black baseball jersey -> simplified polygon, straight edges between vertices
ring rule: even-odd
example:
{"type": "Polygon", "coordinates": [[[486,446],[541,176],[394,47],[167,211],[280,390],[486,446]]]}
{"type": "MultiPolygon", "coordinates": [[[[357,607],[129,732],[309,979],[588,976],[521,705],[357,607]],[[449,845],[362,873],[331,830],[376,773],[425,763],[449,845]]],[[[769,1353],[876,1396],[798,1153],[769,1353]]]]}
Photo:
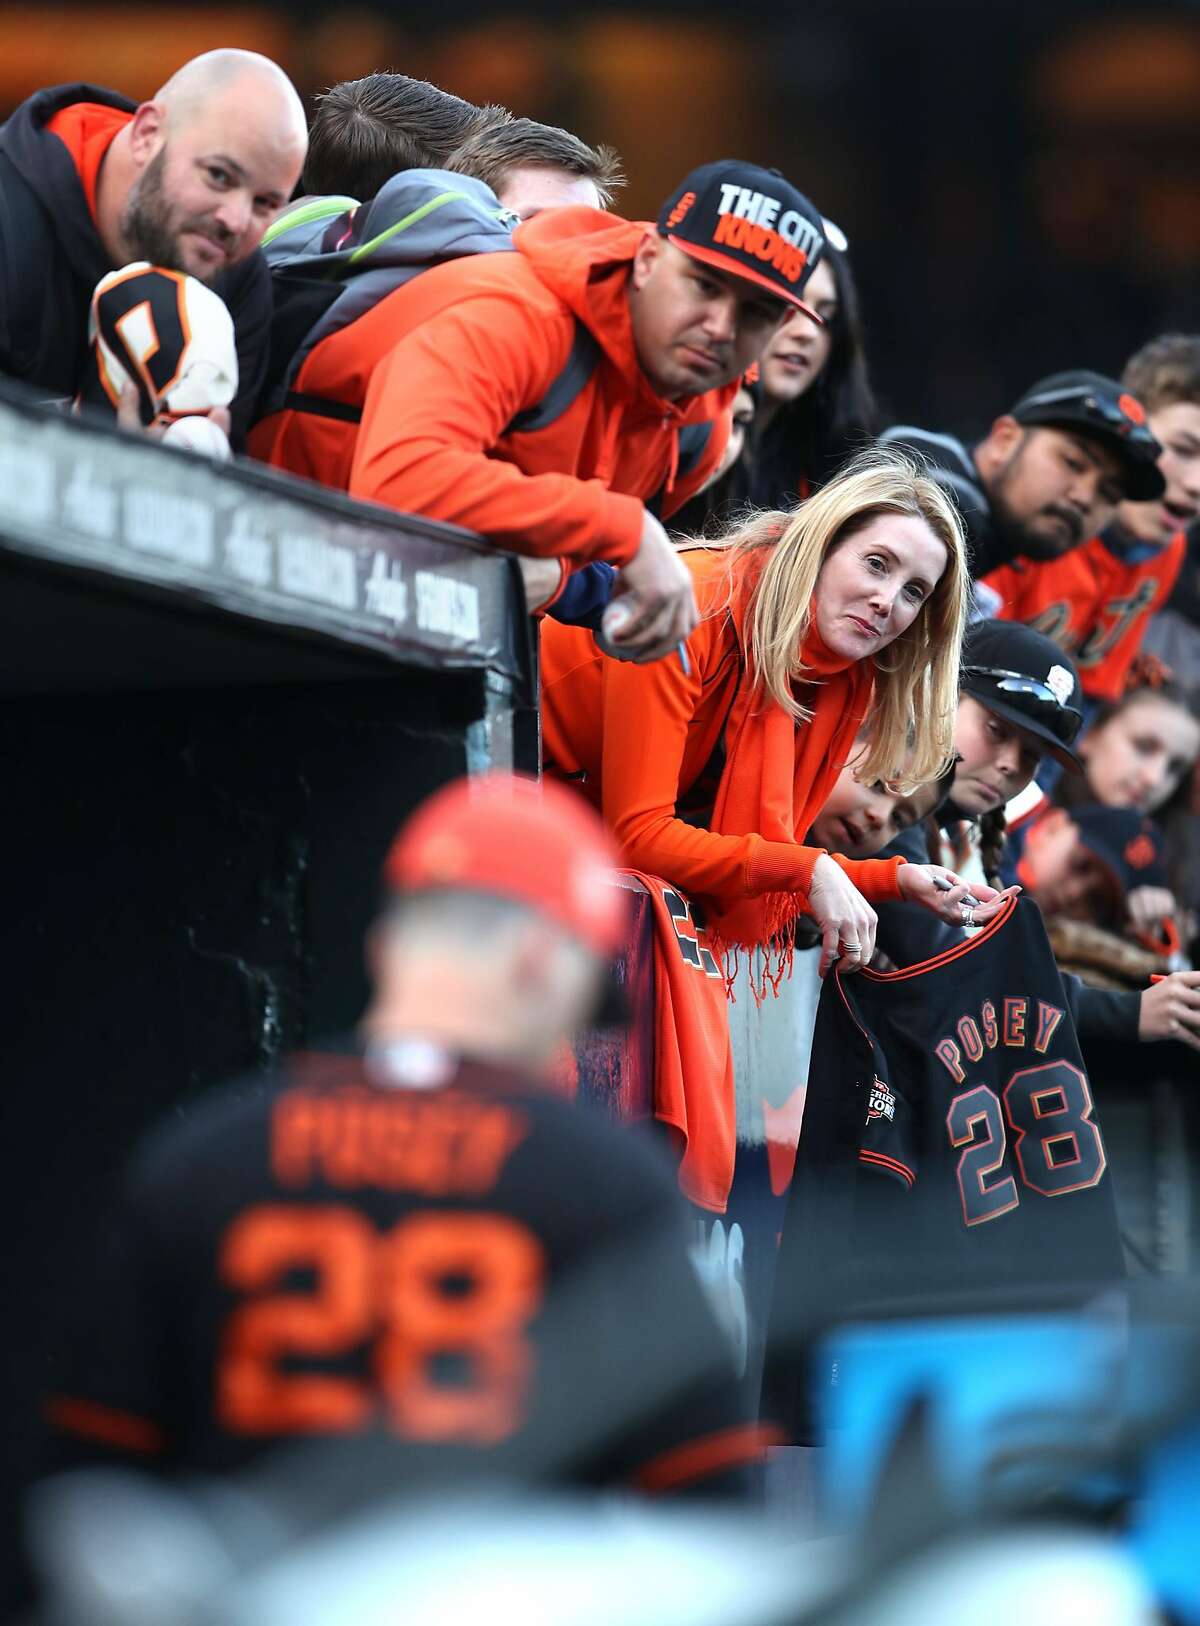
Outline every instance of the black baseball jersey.
{"type": "Polygon", "coordinates": [[[1125,1273],[1104,1143],[1063,986],[1036,904],[1015,898],[985,928],[929,961],[888,975],[870,971],[827,978],[818,1013],[803,1123],[782,1242],[772,1318],[773,1363],[818,1323],[889,1300],[1111,1280],[1125,1273]]]}
{"type": "Polygon", "coordinates": [[[297,1057],[277,1080],[244,1083],[153,1138],[135,1161],[86,1290],[87,1309],[48,1405],[60,1462],[101,1451],[168,1468],[217,1472],[242,1466],[272,1444],[369,1436],[395,1444],[395,1472],[431,1477],[472,1467],[573,1480],[626,1480],[664,1490],[752,1458],[761,1439],[734,1379],[732,1358],[689,1259],[682,1210],[669,1172],[640,1138],[510,1075],[424,1046],[402,1045],[374,1055],[297,1057]]]}

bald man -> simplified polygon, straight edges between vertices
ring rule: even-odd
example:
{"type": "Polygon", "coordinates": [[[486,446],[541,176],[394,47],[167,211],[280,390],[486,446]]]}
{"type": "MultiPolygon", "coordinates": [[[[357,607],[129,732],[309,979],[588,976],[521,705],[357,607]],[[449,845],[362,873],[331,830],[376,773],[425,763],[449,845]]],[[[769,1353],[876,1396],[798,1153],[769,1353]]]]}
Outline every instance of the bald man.
{"type": "Polygon", "coordinates": [[[73,399],[87,360],[87,320],[92,291],[102,275],[134,260],[143,259],[196,276],[221,295],[235,320],[240,384],[232,410],[235,445],[252,419],[265,368],[271,300],[268,270],[257,249],[265,229],[293,191],[305,157],[307,137],[303,107],[284,71],[265,57],[239,50],[218,50],[196,58],[179,69],[151,100],[137,105],[110,91],[79,83],[42,90],[20,106],[0,129],[0,373],[28,382],[47,399],[73,399]]]}

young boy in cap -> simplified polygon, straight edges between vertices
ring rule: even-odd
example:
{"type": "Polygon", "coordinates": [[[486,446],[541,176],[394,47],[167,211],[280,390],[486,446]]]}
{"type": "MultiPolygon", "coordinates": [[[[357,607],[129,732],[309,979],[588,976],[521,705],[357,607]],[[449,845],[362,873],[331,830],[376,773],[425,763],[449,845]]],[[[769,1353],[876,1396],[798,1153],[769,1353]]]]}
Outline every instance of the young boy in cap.
{"type": "Polygon", "coordinates": [[[433,797],[400,833],[386,863],[389,897],[367,943],[374,987],[358,1053],[290,1058],[273,1077],[224,1091],[166,1125],[137,1155],[86,1285],[82,1332],[56,1364],[59,1385],[48,1406],[62,1461],[121,1460],[163,1472],[228,1473],[279,1445],[310,1441],[350,1455],[341,1467],[357,1482],[363,1445],[376,1487],[487,1475],[672,1489],[749,1462],[769,1436],[747,1422],[726,1345],[687,1257],[685,1227],[671,1177],[639,1137],[556,1097],[546,1082],[554,1055],[591,1013],[626,924],[625,896],[614,882],[612,848],[598,818],[567,789],[498,776],[451,785],[433,797]]]}
{"type": "MultiPolygon", "coordinates": [[[[1163,856],[1163,836],[1154,821],[1134,809],[1088,804],[1074,808],[1052,807],[1027,828],[1015,871],[1020,884],[1036,899],[1045,915],[1092,923],[1118,934],[1132,933],[1126,904],[1131,891],[1152,886],[1169,899],[1163,856]]],[[[1135,932],[1151,951],[1169,955],[1178,948],[1178,936],[1168,916],[1154,932],[1135,932]]]]}
{"type": "Polygon", "coordinates": [[[1173,899],[1166,887],[1162,835],[1152,820],[1131,809],[1091,804],[1069,809],[1054,806],[1027,829],[1016,873],[1045,915],[1047,928],[1059,967],[1077,973],[1089,987],[1144,990],[1152,977],[1166,972],[1181,948],[1173,899]],[[1160,915],[1148,924],[1136,925],[1131,914],[1130,899],[1132,893],[1160,898],[1160,915]]]}
{"type": "Polygon", "coordinates": [[[258,425],[250,449],[268,462],[398,509],[461,525],[514,552],[562,561],[562,574],[593,559],[617,566],[626,617],[615,642],[642,658],[669,651],[693,629],[696,611],[689,579],[661,524],[707,482],[723,454],[739,378],[760,354],[790,309],[804,309],[804,287],[823,250],[822,216],[782,175],[734,159],[693,170],[664,202],[657,223],[631,223],[587,207],[547,211],[517,229],[495,252],[470,254],[423,271],[312,348],[295,379],[291,405],[258,425]]]}

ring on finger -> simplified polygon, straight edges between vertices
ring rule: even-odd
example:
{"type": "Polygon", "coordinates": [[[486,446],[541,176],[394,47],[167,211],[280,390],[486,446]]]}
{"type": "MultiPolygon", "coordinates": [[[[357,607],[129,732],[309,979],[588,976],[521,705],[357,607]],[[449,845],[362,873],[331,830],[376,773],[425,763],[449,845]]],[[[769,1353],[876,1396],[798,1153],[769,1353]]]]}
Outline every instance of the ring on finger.
{"type": "Polygon", "coordinates": [[[962,918],[962,925],[967,928],[975,925],[974,909],[969,905],[963,902],[960,906],[962,918]]]}

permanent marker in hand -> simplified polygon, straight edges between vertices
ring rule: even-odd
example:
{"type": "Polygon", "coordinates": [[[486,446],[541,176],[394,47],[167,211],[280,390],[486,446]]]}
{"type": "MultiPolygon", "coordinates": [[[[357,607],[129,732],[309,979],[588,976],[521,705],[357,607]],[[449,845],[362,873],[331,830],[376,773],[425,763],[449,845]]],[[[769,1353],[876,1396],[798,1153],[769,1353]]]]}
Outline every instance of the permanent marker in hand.
{"type": "MultiPolygon", "coordinates": [[[[954,884],[941,875],[934,875],[934,884],[939,890],[946,891],[952,890],[954,884]]],[[[981,907],[981,901],[976,898],[968,891],[960,901],[965,907],[981,907]]]]}

